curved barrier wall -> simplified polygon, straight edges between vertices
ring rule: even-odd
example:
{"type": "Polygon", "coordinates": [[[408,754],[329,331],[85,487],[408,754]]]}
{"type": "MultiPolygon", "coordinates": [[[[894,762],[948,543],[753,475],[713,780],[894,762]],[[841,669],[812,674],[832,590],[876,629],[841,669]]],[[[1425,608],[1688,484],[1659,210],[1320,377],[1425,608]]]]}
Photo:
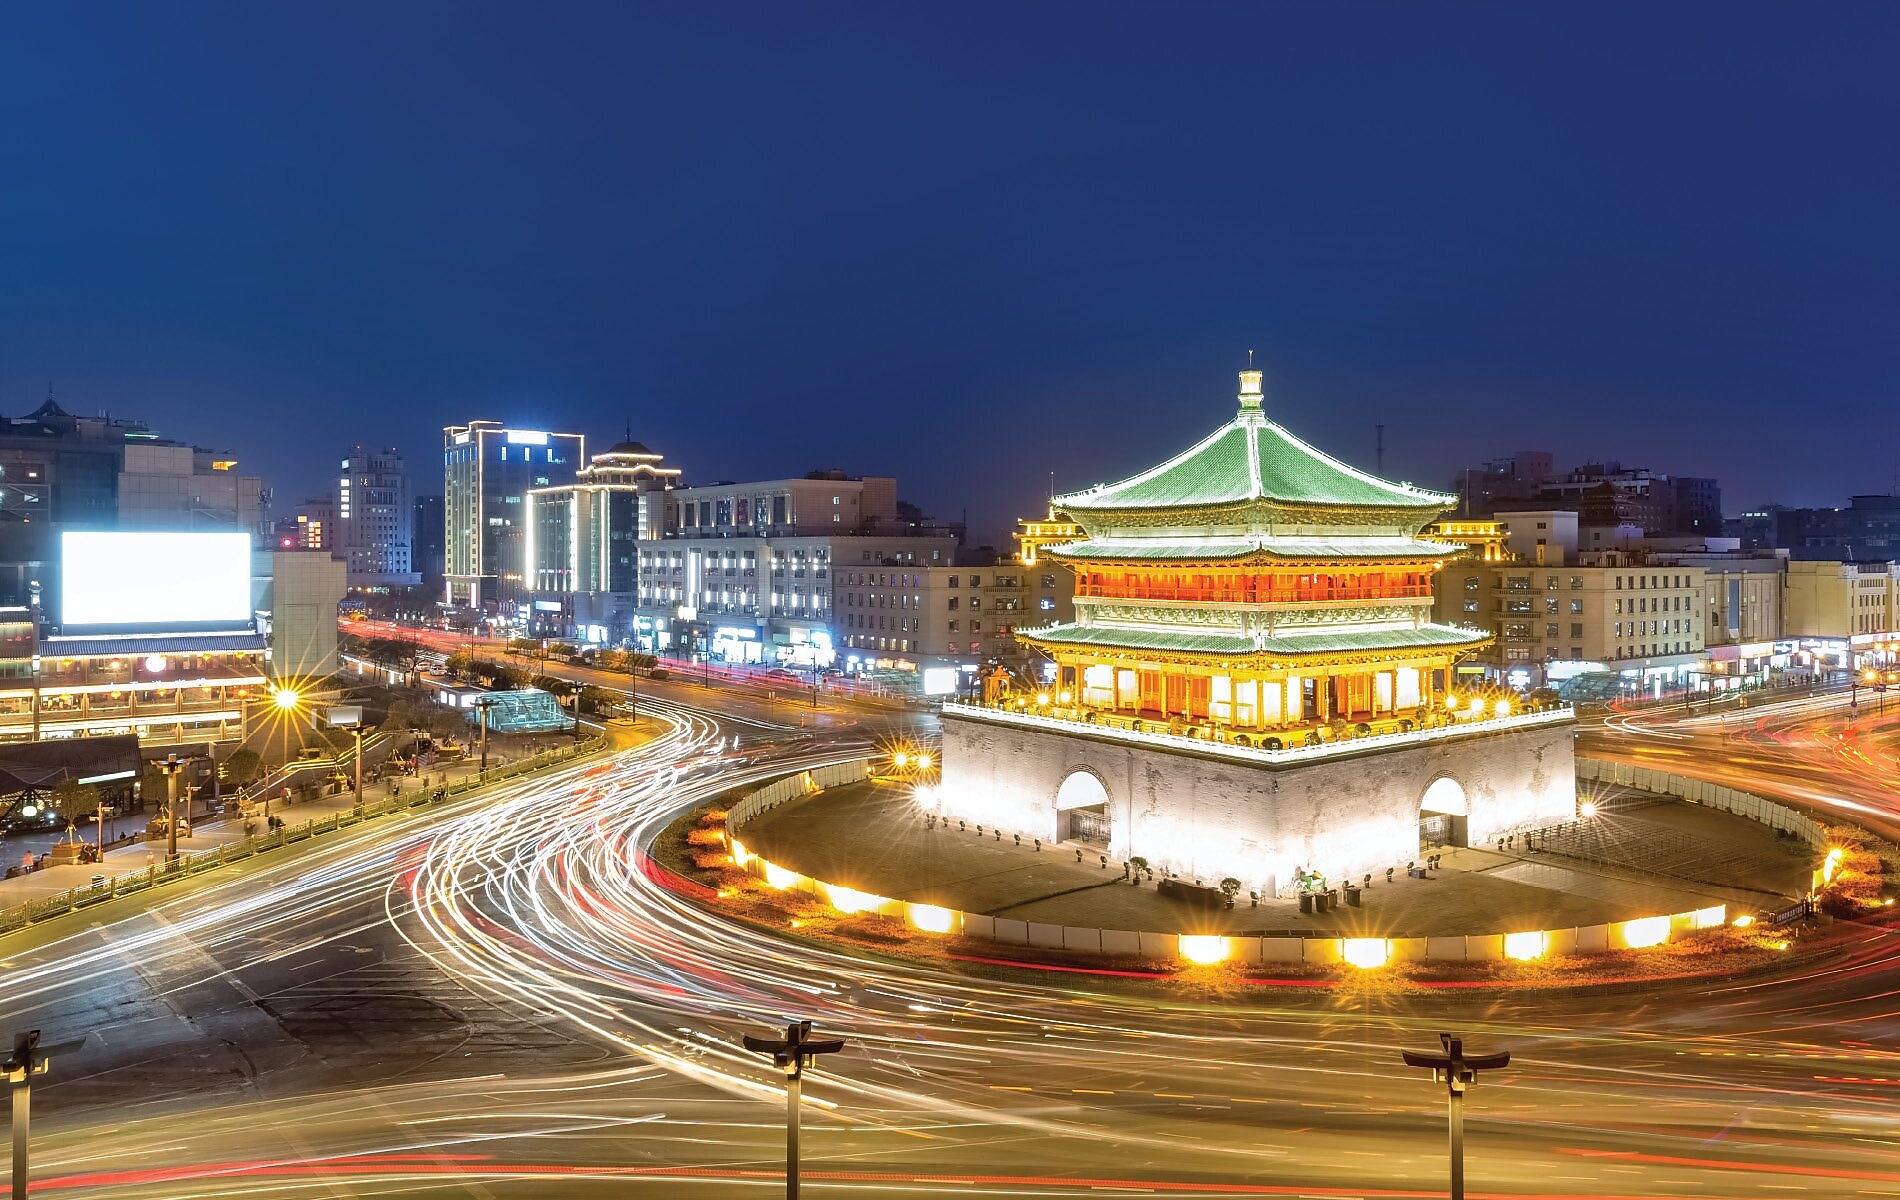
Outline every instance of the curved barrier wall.
{"type": "Polygon", "coordinates": [[[786,802],[867,778],[872,772],[867,758],[793,774],[746,795],[727,811],[727,837],[734,864],[762,879],[770,888],[811,893],[843,914],[872,914],[901,919],[922,932],[961,935],[1002,944],[1177,960],[1199,964],[1233,961],[1245,964],[1308,963],[1376,968],[1390,962],[1425,960],[1454,961],[1533,960],[1554,955],[1644,948],[1664,944],[1685,933],[1727,924],[1727,906],[1580,927],[1427,938],[1263,937],[1179,934],[1063,926],[989,916],[880,896],[809,877],[753,854],[738,835],[744,823],[786,802]]]}
{"type": "Polygon", "coordinates": [[[1619,785],[1653,793],[1669,795],[1693,803],[1740,815],[1773,828],[1784,830],[1812,845],[1820,846],[1826,842],[1825,825],[1791,808],[1755,795],[1706,781],[1642,766],[1579,756],[1576,761],[1578,779],[1619,785]]]}

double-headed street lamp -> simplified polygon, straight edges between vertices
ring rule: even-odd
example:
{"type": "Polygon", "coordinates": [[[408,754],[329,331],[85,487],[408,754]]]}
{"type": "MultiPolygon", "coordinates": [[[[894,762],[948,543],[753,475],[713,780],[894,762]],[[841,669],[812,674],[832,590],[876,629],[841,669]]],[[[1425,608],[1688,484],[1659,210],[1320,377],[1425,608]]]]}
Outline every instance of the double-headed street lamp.
{"type": "Polygon", "coordinates": [[[168,845],[166,867],[168,871],[176,867],[178,859],[178,818],[177,814],[178,776],[192,759],[181,758],[174,752],[167,754],[165,758],[154,763],[155,767],[165,775],[167,783],[167,829],[168,845]]]}
{"type": "Polygon", "coordinates": [[[1402,1059],[1407,1065],[1432,1070],[1434,1082],[1444,1082],[1447,1087],[1449,1112],[1450,1200],[1464,1200],[1462,1104],[1467,1084],[1474,1080],[1478,1071],[1504,1068],[1510,1061],[1509,1051],[1501,1051],[1486,1055],[1466,1056],[1460,1037],[1440,1032],[1441,1052],[1403,1050],[1402,1059]]]}
{"type": "Polygon", "coordinates": [[[11,1130],[12,1134],[11,1197],[20,1200],[28,1195],[28,1163],[31,1083],[34,1076],[47,1073],[51,1056],[76,1051],[83,1043],[83,1038],[50,1047],[40,1047],[40,1030],[15,1032],[12,1053],[0,1063],[0,1071],[11,1088],[11,1130]]]}
{"type": "Polygon", "coordinates": [[[783,1040],[756,1038],[746,1034],[742,1039],[746,1049],[769,1056],[785,1072],[787,1083],[787,1143],[786,1200],[797,1200],[799,1193],[799,1144],[801,1083],[803,1070],[814,1064],[815,1055],[839,1052],[846,1046],[843,1039],[816,1041],[811,1039],[811,1021],[789,1023],[783,1040]]]}

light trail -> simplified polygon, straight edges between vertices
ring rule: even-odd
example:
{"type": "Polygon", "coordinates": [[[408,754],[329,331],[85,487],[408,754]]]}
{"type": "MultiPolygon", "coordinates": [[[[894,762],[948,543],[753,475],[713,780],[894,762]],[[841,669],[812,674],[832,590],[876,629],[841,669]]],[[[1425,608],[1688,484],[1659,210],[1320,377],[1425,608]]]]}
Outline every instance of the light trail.
{"type": "Polygon", "coordinates": [[[852,1044],[808,1081],[811,1177],[840,1192],[1057,1195],[1103,1188],[1212,1195],[1428,1195],[1442,1171],[1442,1099],[1396,1066],[1396,1050],[1450,1026],[1514,1050],[1513,1068],[1485,1087],[1470,1119],[1490,1194],[1505,1196],[1722,1196],[1900,1171],[1889,1122],[1891,1055],[1840,1041],[1900,1025],[1900,1002],[1884,982],[1900,959],[1883,936],[1856,942],[1832,963],[1709,990],[1705,995],[1407,997],[1370,988],[1204,999],[1069,977],[988,979],[909,962],[846,953],[725,917],[659,885],[643,867],[644,848],[681,809],[776,776],[865,753],[856,736],[734,726],[702,711],[643,696],[642,715],[668,727],[640,750],[518,781],[408,820],[372,823],[239,882],[162,900],[155,921],[132,916],[52,941],[8,971],[2,1010],[18,1013],[124,977],[128,964],[155,957],[186,965],[167,974],[166,996],[260,965],[347,949],[360,933],[392,928],[443,975],[513,1011],[613,1050],[600,1062],[497,1073],[477,1057],[437,1078],[261,1097],[193,1097],[190,1119],[151,1105],[54,1141],[41,1160],[54,1187],[90,1195],[460,1195],[456,1179],[495,1195],[546,1195],[549,1177],[603,1196],[638,1182],[731,1195],[770,1194],[782,1095],[774,1072],[737,1049],[737,1036],[807,1016],[852,1044]],[[267,1126],[294,1121],[298,1140],[287,1148],[267,1126]]]}

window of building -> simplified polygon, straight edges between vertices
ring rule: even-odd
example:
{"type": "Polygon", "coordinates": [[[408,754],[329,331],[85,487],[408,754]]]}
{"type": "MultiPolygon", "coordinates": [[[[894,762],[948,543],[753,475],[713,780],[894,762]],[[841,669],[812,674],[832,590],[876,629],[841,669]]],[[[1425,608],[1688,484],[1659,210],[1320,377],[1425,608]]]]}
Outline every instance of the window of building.
{"type": "Polygon", "coordinates": [[[947,599],[947,611],[957,611],[959,607],[959,597],[952,596],[947,599]]]}

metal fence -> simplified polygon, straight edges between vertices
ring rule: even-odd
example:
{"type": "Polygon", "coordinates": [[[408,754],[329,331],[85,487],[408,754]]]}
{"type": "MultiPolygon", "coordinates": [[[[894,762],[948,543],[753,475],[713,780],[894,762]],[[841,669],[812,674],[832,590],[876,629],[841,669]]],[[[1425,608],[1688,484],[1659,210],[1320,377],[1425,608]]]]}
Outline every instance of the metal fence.
{"type": "Polygon", "coordinates": [[[559,750],[546,752],[439,789],[420,788],[414,793],[365,802],[363,807],[294,825],[289,825],[208,850],[180,855],[176,866],[154,865],[108,878],[97,885],[74,888],[0,911],[0,933],[7,933],[41,921],[166,884],[319,835],[331,833],[396,812],[427,807],[478,788],[590,754],[602,746],[602,739],[591,738],[559,750]]]}

